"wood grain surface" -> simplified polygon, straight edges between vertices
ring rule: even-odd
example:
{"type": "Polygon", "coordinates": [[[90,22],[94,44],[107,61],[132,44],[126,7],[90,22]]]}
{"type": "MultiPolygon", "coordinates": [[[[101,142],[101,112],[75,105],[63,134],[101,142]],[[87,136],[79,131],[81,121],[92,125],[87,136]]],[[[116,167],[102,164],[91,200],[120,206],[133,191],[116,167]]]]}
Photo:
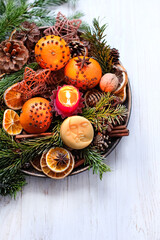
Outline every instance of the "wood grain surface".
{"type": "Polygon", "coordinates": [[[105,174],[101,182],[98,176],[92,174],[92,170],[58,181],[33,177],[27,177],[28,185],[23,189],[23,193],[18,194],[16,200],[12,199],[8,197],[4,198],[0,197],[0,240],[84,240],[160,240],[160,140],[159,136],[160,132],[160,108],[159,104],[160,98],[160,81],[159,77],[160,63],[160,1],[158,0],[89,0],[80,0],[74,8],[67,4],[59,9],[65,14],[71,14],[77,10],[85,13],[84,20],[91,24],[93,18],[100,16],[102,23],[108,22],[107,36],[108,42],[111,46],[118,48],[121,54],[121,60],[126,68],[129,76],[132,90],[132,113],[129,125],[130,136],[122,139],[114,151],[107,157],[106,162],[112,167],[112,172],[105,174]]]}

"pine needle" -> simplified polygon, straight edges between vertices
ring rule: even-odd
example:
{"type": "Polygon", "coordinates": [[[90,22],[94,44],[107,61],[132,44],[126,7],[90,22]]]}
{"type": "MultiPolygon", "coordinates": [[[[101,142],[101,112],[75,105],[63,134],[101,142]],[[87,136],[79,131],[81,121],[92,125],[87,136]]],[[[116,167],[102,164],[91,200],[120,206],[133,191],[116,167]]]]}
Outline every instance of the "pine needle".
{"type": "Polygon", "coordinates": [[[43,26],[53,24],[55,21],[55,17],[52,8],[48,8],[51,6],[58,6],[63,4],[69,2],[69,0],[36,0],[32,3],[31,3],[27,0],[10,0],[4,1],[6,0],[0,0],[0,41],[2,41],[8,36],[9,36],[12,31],[16,28],[24,21],[29,21],[34,22],[39,26],[43,26]]]}
{"type": "Polygon", "coordinates": [[[86,29],[84,29],[84,33],[81,36],[84,40],[89,41],[90,45],[90,56],[95,58],[99,63],[101,66],[103,74],[107,73],[108,72],[112,72],[112,66],[113,68],[112,60],[110,56],[110,46],[107,44],[105,31],[107,27],[107,25],[105,24],[101,26],[100,27],[99,19],[95,19],[94,17],[93,22],[93,26],[91,27],[86,27],[86,29]]]}
{"type": "Polygon", "coordinates": [[[88,119],[94,126],[96,130],[102,131],[104,127],[103,126],[104,121],[106,120],[110,123],[116,124],[115,123],[116,120],[119,124],[120,123],[120,119],[123,120],[124,116],[125,118],[128,112],[127,108],[123,105],[117,105],[116,107],[112,107],[112,102],[116,97],[114,96],[109,93],[103,95],[100,100],[97,104],[96,107],[90,108],[84,108],[82,112],[82,116],[88,119]]]}
{"type": "Polygon", "coordinates": [[[110,167],[103,162],[105,160],[103,156],[94,148],[89,146],[89,147],[82,150],[85,161],[85,164],[88,165],[89,165],[89,167],[93,169],[93,174],[96,173],[94,174],[99,174],[100,179],[102,180],[103,174],[103,173],[107,172],[111,172],[111,171],[110,167]]]}

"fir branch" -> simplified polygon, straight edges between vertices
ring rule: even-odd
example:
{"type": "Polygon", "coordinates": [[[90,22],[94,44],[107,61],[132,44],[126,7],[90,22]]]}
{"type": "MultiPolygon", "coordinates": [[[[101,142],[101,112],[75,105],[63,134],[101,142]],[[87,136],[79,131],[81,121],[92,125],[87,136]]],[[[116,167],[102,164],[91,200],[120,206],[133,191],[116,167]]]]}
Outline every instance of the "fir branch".
{"type": "Polygon", "coordinates": [[[27,20],[36,22],[38,25],[42,25],[46,23],[47,25],[51,23],[51,24],[55,21],[51,8],[47,8],[50,6],[55,6],[60,5],[64,3],[66,3],[70,0],[36,0],[32,3],[28,3],[30,2],[26,0],[0,0],[0,6],[2,6],[2,8],[0,12],[0,41],[4,40],[10,33],[13,29],[17,28],[22,22],[27,20]]]}
{"type": "Polygon", "coordinates": [[[110,56],[110,46],[107,44],[105,31],[107,26],[106,24],[100,26],[99,19],[98,20],[94,18],[93,21],[93,26],[91,27],[87,27],[84,31],[84,33],[80,36],[84,39],[90,42],[90,55],[96,59],[99,63],[101,66],[103,74],[107,73],[112,71],[112,66],[113,66],[111,57],[110,56]]]}
{"type": "Polygon", "coordinates": [[[100,100],[95,107],[91,108],[84,108],[82,112],[82,116],[88,119],[94,126],[96,130],[102,131],[103,129],[103,124],[106,119],[109,123],[115,123],[115,121],[120,122],[120,119],[122,119],[126,116],[128,112],[127,108],[123,105],[117,105],[116,107],[112,107],[112,101],[116,98],[115,96],[110,94],[111,93],[107,93],[102,96],[100,100]]]}
{"type": "Polygon", "coordinates": [[[57,122],[57,123],[53,129],[53,135],[50,136],[33,139],[31,139],[27,141],[22,142],[20,145],[20,147],[22,151],[22,163],[24,163],[32,160],[37,156],[38,156],[42,155],[43,151],[50,148],[54,146],[60,146],[62,145],[62,141],[60,137],[60,122],[57,122]]]}
{"type": "Polygon", "coordinates": [[[2,195],[6,195],[10,194],[11,196],[16,195],[16,194],[26,183],[25,179],[23,175],[20,171],[21,167],[22,167],[23,163],[28,162],[32,160],[37,156],[41,155],[45,149],[48,149],[54,146],[60,146],[62,145],[62,141],[60,137],[60,124],[62,124],[58,121],[53,129],[53,135],[51,136],[40,138],[33,139],[19,143],[15,142],[14,139],[2,130],[0,130],[0,186],[0,194],[2,195]]]}
{"type": "Polygon", "coordinates": [[[16,150],[19,148],[19,144],[14,141],[12,137],[11,137],[2,130],[0,130],[0,179],[0,194],[4,196],[9,194],[10,195],[15,197],[17,192],[21,190],[22,186],[24,186],[26,183],[25,179],[23,175],[20,171],[21,166],[21,162],[20,153],[16,150]]]}
{"type": "Polygon", "coordinates": [[[2,98],[5,91],[5,90],[14,84],[23,80],[23,76],[25,68],[26,67],[32,68],[33,70],[37,70],[38,68],[38,63],[35,62],[28,65],[25,65],[22,69],[16,72],[9,74],[4,75],[4,76],[0,81],[0,97],[2,98]]]}
{"type": "Polygon", "coordinates": [[[0,195],[4,196],[8,195],[16,197],[17,192],[21,190],[22,188],[26,183],[26,181],[24,175],[19,170],[13,169],[12,168],[4,171],[0,170],[0,195]]]}
{"type": "Polygon", "coordinates": [[[103,162],[105,160],[103,156],[93,147],[89,146],[90,147],[81,150],[85,160],[85,165],[89,165],[89,168],[93,168],[93,175],[94,173],[99,174],[100,179],[102,180],[103,173],[107,172],[111,172],[111,171],[110,167],[103,162]]]}

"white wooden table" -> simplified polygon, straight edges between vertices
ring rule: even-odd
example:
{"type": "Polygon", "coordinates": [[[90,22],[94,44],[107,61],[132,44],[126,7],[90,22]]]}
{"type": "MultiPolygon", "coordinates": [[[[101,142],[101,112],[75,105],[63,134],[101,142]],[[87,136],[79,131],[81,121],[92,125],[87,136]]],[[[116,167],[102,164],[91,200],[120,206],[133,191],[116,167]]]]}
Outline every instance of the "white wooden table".
{"type": "Polygon", "coordinates": [[[80,0],[75,9],[71,8],[67,5],[58,9],[65,14],[70,14],[76,10],[82,11],[86,14],[84,18],[90,24],[92,19],[99,16],[103,19],[102,23],[108,22],[107,38],[110,45],[119,49],[121,56],[121,60],[126,68],[129,76],[131,85],[133,98],[132,113],[129,124],[130,136],[122,139],[120,143],[116,148],[109,156],[106,161],[112,168],[112,172],[105,174],[101,182],[98,176],[92,174],[92,170],[83,173],[60,181],[56,181],[31,177],[27,177],[28,185],[24,188],[23,193],[18,194],[16,200],[0,197],[0,240],[68,240],[72,239],[79,240],[160,240],[160,134],[160,76],[160,46],[160,4],[159,0],[90,0],[80,0]]]}

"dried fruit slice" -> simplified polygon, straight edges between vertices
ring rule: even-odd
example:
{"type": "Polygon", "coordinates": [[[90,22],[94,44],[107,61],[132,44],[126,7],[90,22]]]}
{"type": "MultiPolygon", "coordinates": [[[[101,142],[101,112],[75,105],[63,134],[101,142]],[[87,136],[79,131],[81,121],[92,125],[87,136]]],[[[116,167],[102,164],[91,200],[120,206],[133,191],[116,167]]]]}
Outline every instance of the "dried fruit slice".
{"type": "Polygon", "coordinates": [[[119,97],[122,103],[126,100],[126,86],[121,90],[122,91],[115,95],[118,97],[119,97]]]}
{"type": "Polygon", "coordinates": [[[123,74],[122,81],[120,81],[118,87],[118,88],[112,93],[117,94],[122,91],[122,90],[126,85],[128,81],[128,76],[125,68],[121,65],[117,65],[116,67],[120,70],[122,71],[122,76],[123,74]]]}
{"type": "Polygon", "coordinates": [[[3,127],[6,132],[11,135],[16,135],[21,133],[22,129],[22,127],[20,123],[20,119],[18,114],[14,111],[10,109],[6,109],[8,110],[5,110],[3,118],[3,127]]]}
{"type": "Polygon", "coordinates": [[[22,101],[22,97],[21,93],[16,90],[16,88],[18,85],[18,83],[17,83],[13,85],[6,90],[4,94],[4,99],[5,103],[7,106],[8,107],[14,110],[18,110],[21,109],[24,103],[23,99],[22,101]]]}
{"type": "Polygon", "coordinates": [[[40,157],[36,157],[32,162],[31,160],[31,165],[37,170],[40,172],[42,172],[42,171],[40,163],[40,157]]]}
{"type": "Polygon", "coordinates": [[[61,172],[57,172],[57,173],[52,171],[47,165],[46,160],[47,151],[44,151],[41,158],[40,163],[43,173],[49,177],[55,179],[62,179],[69,175],[72,171],[74,167],[75,163],[74,158],[71,153],[69,153],[70,155],[70,162],[69,166],[65,171],[61,172]]]}
{"type": "Polygon", "coordinates": [[[46,156],[46,163],[47,165],[52,171],[57,172],[62,172],[66,170],[69,166],[70,162],[70,156],[69,152],[66,149],[62,148],[56,147],[55,148],[51,148],[48,152],[46,156]]]}

